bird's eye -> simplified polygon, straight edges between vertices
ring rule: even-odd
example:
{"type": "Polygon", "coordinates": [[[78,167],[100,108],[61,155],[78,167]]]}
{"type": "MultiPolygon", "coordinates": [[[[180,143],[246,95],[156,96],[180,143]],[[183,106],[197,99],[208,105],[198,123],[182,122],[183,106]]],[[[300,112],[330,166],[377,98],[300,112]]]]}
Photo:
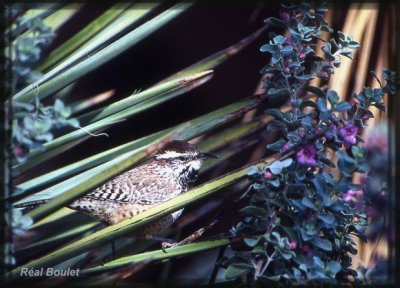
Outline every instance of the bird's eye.
{"type": "Polygon", "coordinates": [[[180,157],[178,158],[180,161],[184,161],[185,159],[185,157],[180,157]]]}

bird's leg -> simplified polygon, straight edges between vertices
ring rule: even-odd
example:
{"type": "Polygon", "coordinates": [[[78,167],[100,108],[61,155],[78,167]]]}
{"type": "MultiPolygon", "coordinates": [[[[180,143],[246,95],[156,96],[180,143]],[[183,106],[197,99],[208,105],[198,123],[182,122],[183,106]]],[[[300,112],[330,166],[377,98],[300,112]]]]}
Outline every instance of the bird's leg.
{"type": "Polygon", "coordinates": [[[164,253],[168,253],[165,250],[166,248],[175,247],[175,246],[177,243],[175,240],[163,237],[156,235],[154,235],[146,234],[144,238],[150,240],[160,241],[161,243],[161,249],[162,249],[164,253]]]}
{"type": "Polygon", "coordinates": [[[162,236],[146,234],[144,238],[148,240],[153,240],[163,242],[171,243],[175,243],[176,241],[172,239],[163,237],[162,236]]]}
{"type": "Polygon", "coordinates": [[[165,253],[165,249],[180,246],[182,245],[191,243],[201,237],[202,234],[211,227],[211,225],[203,228],[201,228],[199,229],[186,238],[179,242],[172,243],[164,242],[161,243],[162,249],[165,253]]]}
{"type": "Polygon", "coordinates": [[[169,243],[163,242],[161,243],[163,252],[166,252],[165,249],[175,247],[182,245],[191,243],[201,237],[202,234],[206,231],[210,229],[222,219],[225,215],[239,204],[241,200],[245,198],[248,194],[250,191],[250,187],[249,187],[242,196],[227,208],[219,213],[216,218],[211,223],[206,226],[199,229],[192,234],[181,241],[176,243],[169,243]]]}

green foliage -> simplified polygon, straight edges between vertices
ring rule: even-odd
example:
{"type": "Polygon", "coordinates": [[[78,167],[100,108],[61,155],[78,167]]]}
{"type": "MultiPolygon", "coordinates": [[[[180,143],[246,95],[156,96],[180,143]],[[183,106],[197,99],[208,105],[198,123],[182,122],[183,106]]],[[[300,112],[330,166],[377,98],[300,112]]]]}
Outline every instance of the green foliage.
{"type": "MultiPolygon", "coordinates": [[[[72,110],[57,98],[53,106],[44,106],[36,96],[34,104],[30,103],[22,103],[17,101],[13,101],[13,127],[12,131],[13,145],[13,155],[18,162],[25,162],[28,154],[33,150],[43,150],[43,144],[53,139],[53,134],[56,129],[68,126],[78,127],[79,123],[77,119],[69,119],[72,110]]],[[[27,28],[29,33],[26,33],[16,38],[12,44],[11,53],[6,59],[6,61],[12,62],[12,68],[14,81],[14,85],[13,89],[18,89],[36,81],[42,77],[42,74],[33,70],[32,67],[41,60],[42,51],[54,38],[55,34],[49,26],[45,25],[40,17],[26,19],[22,16],[18,16],[15,21],[16,31],[23,31],[18,28],[22,25],[27,28]]],[[[19,5],[14,8],[19,14],[19,5]]]]}
{"type": "Polygon", "coordinates": [[[44,106],[38,101],[36,101],[36,106],[28,103],[22,103],[14,102],[13,121],[13,149],[14,155],[19,162],[25,162],[28,156],[31,151],[44,151],[44,146],[42,145],[54,139],[53,130],[68,126],[79,127],[79,121],[74,118],[69,118],[71,114],[71,110],[70,107],[64,105],[62,101],[57,98],[53,106],[44,106]]]}
{"type": "Polygon", "coordinates": [[[324,19],[318,6],[304,3],[288,7],[284,5],[281,14],[282,20],[274,18],[265,20],[268,24],[287,27],[290,36],[274,35],[269,43],[261,47],[261,51],[271,54],[271,64],[263,69],[261,73],[269,73],[263,85],[269,96],[288,96],[292,107],[290,113],[271,108],[265,112],[276,119],[271,123],[273,129],[278,129],[282,137],[274,143],[267,145],[268,149],[279,152],[295,151],[291,158],[259,168],[251,167],[248,172],[253,193],[249,204],[241,210],[243,218],[232,230],[233,235],[246,235],[242,245],[235,246],[236,254],[225,263],[227,279],[242,278],[246,274],[248,281],[277,281],[285,283],[307,284],[315,282],[344,283],[357,276],[357,272],[351,268],[352,260],[349,254],[357,254],[353,235],[366,242],[365,229],[367,222],[363,204],[364,185],[351,183],[354,173],[367,173],[365,155],[360,134],[368,119],[373,116],[369,107],[373,106],[385,111],[382,98],[384,94],[394,92],[394,73],[384,69],[383,76],[387,83],[376,89],[366,87],[349,102],[341,101],[339,95],[333,90],[324,91],[317,87],[307,86],[308,81],[316,77],[326,80],[340,64],[340,55],[351,58],[351,49],[359,46],[351,37],[338,32],[338,39],[331,38],[322,47],[323,57],[316,56],[314,40],[319,39],[322,32],[333,32],[324,19]],[[318,96],[316,102],[304,100],[300,97],[306,90],[318,96]],[[330,149],[336,151],[337,163],[333,163],[327,155],[330,149]],[[327,166],[335,168],[338,178],[323,170],[327,166]]]}
{"type": "MultiPolygon", "coordinates": [[[[347,282],[356,272],[350,268],[351,260],[349,254],[357,254],[353,235],[365,241],[366,216],[363,212],[364,185],[350,182],[354,172],[365,173],[369,170],[360,135],[371,115],[370,106],[385,110],[381,96],[395,91],[395,73],[383,70],[384,83],[373,73],[381,87],[377,89],[366,87],[349,102],[341,101],[337,92],[307,85],[316,76],[325,82],[340,64],[340,56],[352,58],[351,50],[359,46],[351,37],[338,32],[322,46],[322,57],[317,56],[315,41],[325,32],[333,32],[323,17],[326,7],[306,3],[284,7],[280,18],[268,18],[265,24],[289,30],[287,36],[273,34],[269,43],[261,47],[260,51],[271,56],[271,64],[261,70],[265,75],[264,88],[269,99],[289,99],[291,110],[269,109],[251,121],[237,124],[243,115],[265,104],[265,95],[249,97],[193,119],[107,149],[54,170],[46,170],[36,178],[25,177],[31,169],[85,140],[92,133],[100,131],[194,89],[210,80],[215,67],[236,54],[264,31],[263,27],[243,40],[167,77],[143,91],[95,109],[71,119],[71,108],[58,99],[52,105],[44,106],[40,101],[51,96],[126,51],[185,11],[192,4],[182,3],[169,7],[154,3],[144,6],[140,0],[131,6],[138,9],[126,9],[130,4],[115,4],[93,21],[42,59],[42,49],[56,34],[37,17],[22,22],[9,32],[14,38],[15,59],[19,91],[13,97],[14,114],[13,135],[15,160],[12,173],[22,178],[9,199],[14,205],[45,200],[49,202],[24,214],[14,208],[8,224],[17,240],[27,237],[28,244],[18,248],[16,258],[14,243],[7,243],[8,253],[6,259],[11,271],[5,276],[9,281],[20,280],[22,267],[82,267],[83,281],[104,280],[98,273],[110,272],[112,280],[124,278],[124,271],[140,270],[149,264],[216,248],[232,245],[235,254],[224,263],[226,279],[232,283],[239,279],[251,282],[298,284],[347,282]],[[225,174],[132,218],[105,228],[98,223],[66,208],[67,204],[152,154],[163,143],[172,139],[190,140],[198,136],[201,151],[208,152],[217,149],[220,158],[206,164],[201,171],[206,171],[254,144],[270,119],[267,131],[279,129],[279,139],[267,145],[267,149],[277,154],[225,174]],[[251,201],[240,209],[241,221],[231,229],[232,237],[190,244],[163,250],[148,251],[148,246],[127,241],[126,250],[118,251],[119,258],[109,261],[110,251],[104,244],[130,233],[163,216],[216,195],[218,191],[232,184],[244,184],[247,178],[251,183],[251,201]],[[327,166],[339,169],[338,178],[323,170],[327,166]],[[307,91],[319,97],[316,101],[301,99],[307,91]],[[338,160],[334,163],[326,152],[333,149],[338,160]],[[59,128],[84,126],[74,131],[59,128]],[[43,75],[33,72],[34,68],[47,73],[43,75]],[[17,36],[28,28],[33,32],[17,36]]],[[[61,278],[56,281],[76,281],[61,278]]]]}
{"type": "MultiPolygon", "coordinates": [[[[57,99],[52,106],[45,107],[38,101],[51,101],[49,96],[71,84],[142,40],[190,7],[191,3],[181,3],[164,10],[166,6],[149,5],[121,12],[125,18],[112,21],[106,17],[109,24],[100,27],[97,35],[87,27],[84,31],[86,44],[76,51],[69,46],[73,40],[61,44],[40,63],[35,61],[34,65],[47,73],[12,96],[16,107],[22,107],[18,116],[23,126],[16,121],[13,133],[25,141],[29,137],[41,143],[25,151],[23,162],[14,161],[13,174],[25,180],[14,187],[14,193],[7,199],[17,206],[31,201],[48,202],[25,213],[24,217],[30,221],[22,236],[35,235],[24,247],[17,247],[18,259],[10,264],[21,263],[5,276],[10,282],[20,277],[21,265],[28,261],[35,267],[65,267],[86,259],[97,265],[106,259],[96,260],[86,258],[89,250],[98,252],[105,257],[110,253],[100,245],[140,228],[147,223],[210,195],[229,185],[245,179],[247,167],[243,167],[175,199],[128,222],[98,230],[98,223],[81,218],[70,228],[70,218],[81,216],[62,207],[141,160],[150,156],[161,144],[173,138],[187,140],[213,132],[215,137],[200,143],[201,151],[221,149],[220,158],[206,166],[204,171],[233,156],[250,143],[231,149],[226,149],[227,144],[262,128],[263,118],[218,133],[217,128],[232,123],[249,111],[256,109],[263,100],[263,96],[248,97],[214,111],[191,120],[142,137],[86,158],[56,170],[48,171],[34,178],[25,177],[32,168],[44,163],[89,137],[88,132],[93,133],[125,120],[129,117],[189,91],[211,79],[213,68],[235,55],[260,35],[264,28],[257,31],[238,43],[209,56],[194,64],[129,97],[79,115],[76,120],[70,118],[72,110],[57,99]],[[84,127],[74,131],[62,128],[65,124],[84,127]],[[104,44],[103,37],[107,38],[107,46],[99,46],[104,44]],[[26,127],[30,129],[28,134],[21,130],[26,127]],[[34,120],[22,120],[29,117],[34,120]]],[[[208,241],[201,245],[178,247],[166,254],[161,251],[136,255],[129,260],[148,261],[148,257],[155,257],[160,260],[230,244],[232,239],[225,239],[216,246],[214,241],[208,241]]],[[[98,17],[106,15],[114,18],[118,11],[108,11],[98,17]]],[[[123,258],[116,262],[121,267],[130,264],[123,258]]],[[[109,268],[102,265],[93,270],[100,272],[109,268]]],[[[67,88],[63,93],[65,99],[69,96],[67,88]]]]}

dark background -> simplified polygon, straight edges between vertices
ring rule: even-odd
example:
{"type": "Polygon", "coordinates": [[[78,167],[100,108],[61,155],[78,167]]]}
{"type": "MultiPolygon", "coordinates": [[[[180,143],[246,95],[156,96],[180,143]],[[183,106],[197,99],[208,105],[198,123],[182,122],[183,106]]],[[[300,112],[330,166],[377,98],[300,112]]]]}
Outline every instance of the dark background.
{"type": "MultiPolygon", "coordinates": [[[[139,43],[93,72],[80,79],[66,102],[89,97],[114,88],[116,92],[109,102],[129,96],[137,89],[144,90],[165,78],[205,58],[238,42],[263,26],[265,19],[271,16],[277,16],[278,6],[260,2],[234,3],[227,5],[199,1],[193,6],[163,27],[139,43]]],[[[260,70],[269,62],[269,56],[260,52],[259,48],[269,41],[268,32],[264,32],[261,36],[243,50],[215,69],[213,78],[205,84],[168,102],[133,117],[106,130],[110,137],[91,138],[48,163],[43,163],[40,168],[30,173],[40,175],[42,169],[48,171],[107,149],[200,116],[254,94],[261,78],[260,70]]],[[[213,250],[179,259],[173,259],[169,263],[151,266],[123,281],[130,283],[156,283],[164,277],[176,283],[187,284],[194,278],[208,280],[213,269],[218,250],[213,250]]],[[[212,221],[220,211],[226,208],[240,191],[229,187],[219,194],[220,199],[206,199],[200,203],[186,208],[181,218],[172,228],[178,231],[169,236],[182,239],[212,221]],[[198,219],[177,230],[183,221],[194,212],[198,219]]],[[[49,51],[104,11],[109,5],[88,4],[58,32],[58,37],[49,51]]],[[[251,152],[251,147],[243,155],[243,159],[237,159],[213,172],[203,174],[197,184],[241,166],[251,152]]],[[[215,228],[205,234],[203,239],[228,232],[237,219],[235,213],[230,212],[215,228]]],[[[159,249],[159,243],[155,243],[153,249],[159,249]]]]}

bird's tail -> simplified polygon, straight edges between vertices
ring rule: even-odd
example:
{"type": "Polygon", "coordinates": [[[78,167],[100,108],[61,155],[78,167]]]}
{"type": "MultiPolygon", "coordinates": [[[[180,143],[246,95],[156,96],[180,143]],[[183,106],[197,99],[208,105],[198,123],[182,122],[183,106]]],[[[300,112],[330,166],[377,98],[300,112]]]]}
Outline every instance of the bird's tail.
{"type": "Polygon", "coordinates": [[[16,208],[25,209],[29,209],[27,210],[33,209],[46,203],[50,201],[51,200],[47,199],[45,200],[39,200],[27,202],[22,203],[18,204],[14,204],[13,207],[16,208]]]}

